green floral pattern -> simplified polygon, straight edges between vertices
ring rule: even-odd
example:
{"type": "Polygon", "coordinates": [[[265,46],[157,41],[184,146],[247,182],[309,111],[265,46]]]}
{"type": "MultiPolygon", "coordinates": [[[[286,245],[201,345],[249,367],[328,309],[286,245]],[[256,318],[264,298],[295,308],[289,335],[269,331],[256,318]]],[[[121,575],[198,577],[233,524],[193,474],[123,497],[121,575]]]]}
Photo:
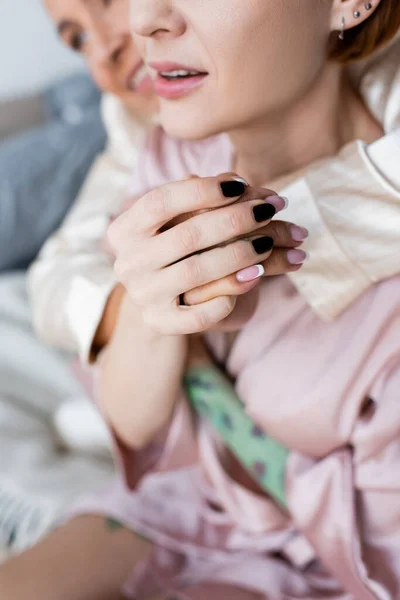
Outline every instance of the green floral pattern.
{"type": "Polygon", "coordinates": [[[195,410],[201,417],[210,421],[224,442],[246,470],[261,487],[282,506],[286,508],[285,487],[285,476],[286,464],[289,452],[286,448],[269,436],[246,414],[244,406],[238,397],[234,387],[225,375],[215,367],[191,368],[185,375],[184,382],[187,397],[195,410]]]}

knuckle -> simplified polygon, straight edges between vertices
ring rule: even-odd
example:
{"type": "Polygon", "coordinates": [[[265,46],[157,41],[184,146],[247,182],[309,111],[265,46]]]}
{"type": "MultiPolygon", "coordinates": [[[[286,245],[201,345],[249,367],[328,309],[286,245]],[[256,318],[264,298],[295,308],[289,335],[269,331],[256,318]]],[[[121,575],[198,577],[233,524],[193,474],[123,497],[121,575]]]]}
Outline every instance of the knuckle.
{"type": "Polygon", "coordinates": [[[170,215],[171,209],[173,202],[173,194],[170,185],[165,185],[150,192],[149,193],[149,199],[148,203],[147,208],[152,215],[161,218],[165,215],[170,215]]]}
{"type": "Polygon", "coordinates": [[[228,216],[226,225],[228,230],[232,237],[236,237],[243,233],[245,229],[245,220],[244,216],[240,210],[240,205],[235,205],[230,211],[228,216]]]}
{"type": "Polygon", "coordinates": [[[219,321],[227,317],[231,313],[235,306],[236,298],[232,296],[225,296],[218,299],[218,303],[216,306],[217,320],[219,321]]]}
{"type": "Polygon", "coordinates": [[[283,253],[275,249],[265,263],[265,273],[268,275],[279,275],[284,274],[291,271],[291,267],[288,263],[283,253]]]}
{"type": "Polygon", "coordinates": [[[202,274],[197,255],[189,258],[182,262],[180,276],[183,286],[188,290],[193,288],[200,284],[202,274]]]}
{"type": "Polygon", "coordinates": [[[281,246],[285,244],[290,236],[288,234],[288,225],[282,222],[275,222],[273,224],[271,237],[274,239],[274,246],[281,246]]]}
{"type": "Polygon", "coordinates": [[[235,307],[236,302],[236,298],[232,296],[230,297],[227,296],[220,299],[221,301],[221,310],[223,314],[223,319],[227,316],[232,312],[235,307]]]}
{"type": "Polygon", "coordinates": [[[241,241],[228,245],[228,258],[230,263],[235,266],[239,266],[243,264],[248,260],[249,256],[249,251],[248,244],[241,241]]]}
{"type": "Polygon", "coordinates": [[[206,330],[213,324],[212,319],[211,319],[209,314],[205,311],[199,311],[193,315],[193,327],[196,331],[201,332],[206,330]]]}
{"type": "Polygon", "coordinates": [[[193,316],[194,320],[194,328],[199,332],[205,331],[228,316],[233,310],[235,306],[236,300],[234,297],[223,296],[215,300],[212,307],[208,307],[208,309],[197,313],[193,316]]]}
{"type": "Polygon", "coordinates": [[[127,277],[127,266],[125,261],[121,258],[117,258],[114,263],[114,272],[116,276],[118,281],[124,283],[127,277]]]}
{"type": "Polygon", "coordinates": [[[227,284],[226,294],[230,296],[238,296],[247,293],[246,285],[237,281],[236,278],[231,278],[228,285],[227,284]]]}
{"type": "Polygon", "coordinates": [[[264,264],[264,269],[267,274],[271,274],[279,270],[280,265],[281,261],[281,258],[278,252],[274,251],[273,250],[271,254],[270,255],[266,260],[264,264]]]}
{"type": "Polygon", "coordinates": [[[136,260],[137,253],[130,250],[123,253],[118,257],[116,259],[114,263],[114,271],[118,278],[122,281],[126,280],[127,276],[132,274],[133,277],[137,269],[136,260]]]}
{"type": "Polygon", "coordinates": [[[136,285],[130,285],[129,288],[129,295],[131,299],[136,306],[140,306],[140,307],[148,305],[148,300],[147,296],[146,291],[143,287],[136,285]]]}
{"type": "Polygon", "coordinates": [[[205,193],[205,187],[204,180],[200,178],[196,178],[191,180],[191,185],[193,188],[193,195],[196,207],[202,208],[204,203],[204,197],[207,198],[207,196],[205,193]]]}
{"type": "Polygon", "coordinates": [[[201,231],[198,226],[193,223],[187,222],[181,224],[177,229],[178,242],[183,249],[185,251],[189,254],[193,252],[198,249],[201,238],[201,231]]]}

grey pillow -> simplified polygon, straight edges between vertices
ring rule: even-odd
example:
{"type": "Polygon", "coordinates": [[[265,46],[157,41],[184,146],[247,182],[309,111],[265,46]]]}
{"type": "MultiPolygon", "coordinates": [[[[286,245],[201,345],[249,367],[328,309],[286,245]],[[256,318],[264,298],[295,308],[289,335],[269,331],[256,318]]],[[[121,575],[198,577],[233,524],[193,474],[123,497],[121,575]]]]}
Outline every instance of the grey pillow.
{"type": "Polygon", "coordinates": [[[101,99],[101,93],[87,74],[76,74],[59,80],[44,90],[43,94],[44,106],[48,119],[60,119],[68,122],[75,121],[82,114],[89,109],[98,107],[101,99]]]}
{"type": "Polygon", "coordinates": [[[59,225],[76,198],[96,155],[103,150],[106,142],[106,135],[100,113],[98,91],[94,105],[81,107],[77,101],[66,103],[64,107],[58,102],[55,112],[56,118],[39,127],[0,142],[0,271],[24,268],[34,259],[46,239],[59,225]],[[68,110],[75,118],[60,118],[68,110]]]}

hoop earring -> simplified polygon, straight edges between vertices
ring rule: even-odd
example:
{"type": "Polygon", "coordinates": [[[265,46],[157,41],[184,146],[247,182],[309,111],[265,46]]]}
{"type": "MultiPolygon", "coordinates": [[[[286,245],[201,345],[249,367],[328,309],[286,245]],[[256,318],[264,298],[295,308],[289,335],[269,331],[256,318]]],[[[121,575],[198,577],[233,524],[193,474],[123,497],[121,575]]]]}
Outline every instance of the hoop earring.
{"type": "Polygon", "coordinates": [[[341,30],[338,36],[338,37],[340,40],[344,40],[345,38],[345,19],[346,18],[342,17],[341,24],[341,30]]]}

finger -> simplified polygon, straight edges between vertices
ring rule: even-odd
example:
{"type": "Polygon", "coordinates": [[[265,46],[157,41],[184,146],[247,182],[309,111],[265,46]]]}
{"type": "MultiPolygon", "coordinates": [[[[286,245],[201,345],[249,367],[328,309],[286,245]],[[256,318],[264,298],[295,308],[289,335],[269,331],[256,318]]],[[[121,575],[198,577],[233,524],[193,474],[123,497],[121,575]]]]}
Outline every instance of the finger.
{"type": "Polygon", "coordinates": [[[274,247],[290,248],[294,248],[300,245],[308,238],[309,234],[308,230],[295,224],[284,221],[274,220],[268,224],[261,227],[256,231],[256,235],[266,235],[272,237],[274,241],[274,247]]]}
{"type": "Polygon", "coordinates": [[[268,258],[273,248],[273,240],[267,236],[239,240],[226,246],[213,249],[200,254],[191,256],[159,272],[157,277],[148,281],[151,288],[146,291],[151,294],[151,299],[161,296],[175,298],[188,291],[224,277],[268,258]]]}
{"type": "Polygon", "coordinates": [[[274,250],[268,259],[263,261],[262,264],[264,271],[263,276],[274,276],[297,271],[308,259],[308,253],[300,249],[285,249],[279,248],[274,250]]]}
{"type": "Polygon", "coordinates": [[[247,293],[258,285],[265,270],[259,265],[253,267],[249,267],[258,274],[247,281],[241,282],[237,279],[237,275],[233,274],[221,279],[209,283],[189,291],[184,294],[183,299],[185,305],[189,306],[196,305],[221,296],[239,296],[247,293]]]}
{"type": "MultiPolygon", "coordinates": [[[[157,263],[151,265],[152,268],[160,268],[178,261],[185,257],[205,249],[214,247],[245,236],[250,233],[259,229],[261,224],[265,224],[262,234],[270,235],[267,231],[268,225],[275,214],[285,208],[285,200],[276,195],[265,200],[259,199],[235,204],[196,215],[151,240],[153,247],[150,251],[157,263]]],[[[277,237],[282,241],[290,239],[290,227],[281,221],[280,225],[271,227],[271,235],[276,232],[277,237]]],[[[292,239],[290,246],[294,244],[292,239]]]]}
{"type": "Polygon", "coordinates": [[[145,313],[144,319],[147,325],[160,333],[164,335],[183,335],[203,332],[209,329],[228,317],[235,308],[236,298],[232,297],[220,297],[192,307],[178,306],[177,301],[170,312],[161,319],[158,312],[151,313],[145,313]]]}
{"type": "Polygon", "coordinates": [[[297,271],[308,258],[307,252],[296,249],[277,249],[275,248],[268,259],[259,264],[251,266],[245,269],[221,279],[204,285],[186,292],[183,297],[184,303],[189,306],[198,304],[222,295],[227,296],[239,296],[247,293],[257,285],[261,277],[281,275],[292,272],[297,271]]]}
{"type": "MultiPolygon", "coordinates": [[[[285,221],[274,220],[262,227],[256,220],[252,209],[257,206],[267,206],[267,210],[274,209],[275,204],[257,201],[218,209],[211,213],[199,215],[159,236],[147,240],[146,252],[140,251],[138,242],[131,241],[125,245],[125,251],[120,254],[115,266],[119,273],[133,270],[134,268],[149,271],[161,269],[187,256],[195,254],[205,248],[211,248],[235,239],[244,237],[243,233],[238,236],[240,228],[253,230],[255,235],[271,237],[274,241],[274,247],[297,248],[308,236],[308,231],[304,228],[285,221]],[[203,224],[199,226],[194,224],[198,222],[203,224]]],[[[277,198],[278,210],[282,206],[285,200],[275,196],[272,202],[277,198]]]]}
{"type": "Polygon", "coordinates": [[[230,204],[247,194],[248,199],[263,198],[275,193],[265,188],[254,189],[249,187],[243,179],[233,174],[223,174],[217,177],[209,178],[193,178],[182,181],[167,184],[150,192],[135,202],[131,208],[118,217],[110,227],[108,233],[110,244],[117,249],[123,244],[126,237],[135,234],[141,239],[154,235],[167,223],[179,215],[199,210],[214,208],[230,204]]]}
{"type": "Polygon", "coordinates": [[[218,324],[218,331],[223,331],[228,332],[237,331],[242,328],[245,323],[253,316],[258,304],[259,292],[259,288],[257,287],[247,293],[237,297],[235,308],[230,315],[218,324]]]}

